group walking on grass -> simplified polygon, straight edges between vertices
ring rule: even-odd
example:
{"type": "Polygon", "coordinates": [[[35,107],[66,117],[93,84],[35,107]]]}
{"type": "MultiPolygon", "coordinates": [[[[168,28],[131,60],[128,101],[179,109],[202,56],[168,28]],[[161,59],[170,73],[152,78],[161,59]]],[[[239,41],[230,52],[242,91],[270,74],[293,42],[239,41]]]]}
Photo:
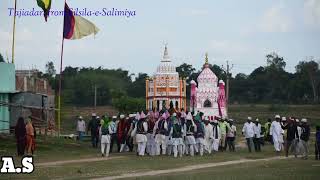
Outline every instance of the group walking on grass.
{"type": "MultiPolygon", "coordinates": [[[[97,149],[100,145],[101,151],[101,155],[108,157],[110,153],[114,150],[113,146],[117,145],[116,152],[135,152],[139,156],[143,156],[147,155],[152,156],[167,155],[177,157],[210,154],[215,152],[228,150],[232,152],[236,152],[235,142],[237,135],[237,129],[233,119],[226,119],[219,117],[211,119],[207,117],[201,112],[186,112],[182,109],[181,111],[172,111],[168,110],[143,112],[133,114],[114,116],[103,115],[101,118],[94,113],[87,127],[83,118],[79,115],[77,126],[79,140],[82,140],[83,136],[86,131],[90,131],[92,146],[97,149]]],[[[309,150],[308,145],[310,134],[310,127],[308,124],[307,119],[303,118],[300,120],[294,117],[287,118],[276,115],[273,121],[269,118],[263,126],[257,117],[254,121],[252,117],[248,117],[242,128],[241,134],[245,137],[247,146],[249,152],[255,151],[259,153],[266,142],[273,144],[275,151],[278,155],[283,150],[288,157],[290,151],[296,158],[299,154],[302,158],[307,159],[309,150]]],[[[316,159],[320,159],[319,147],[320,141],[320,126],[317,127],[315,146],[315,151],[316,159]]]]}

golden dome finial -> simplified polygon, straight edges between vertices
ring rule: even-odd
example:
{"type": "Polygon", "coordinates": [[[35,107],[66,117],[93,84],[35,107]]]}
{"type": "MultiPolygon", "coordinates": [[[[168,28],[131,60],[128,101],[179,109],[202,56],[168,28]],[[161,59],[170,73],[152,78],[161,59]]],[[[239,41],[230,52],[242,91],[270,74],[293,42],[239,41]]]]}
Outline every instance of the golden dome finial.
{"type": "Polygon", "coordinates": [[[205,64],[208,64],[208,53],[206,53],[205,56],[205,64]]]}

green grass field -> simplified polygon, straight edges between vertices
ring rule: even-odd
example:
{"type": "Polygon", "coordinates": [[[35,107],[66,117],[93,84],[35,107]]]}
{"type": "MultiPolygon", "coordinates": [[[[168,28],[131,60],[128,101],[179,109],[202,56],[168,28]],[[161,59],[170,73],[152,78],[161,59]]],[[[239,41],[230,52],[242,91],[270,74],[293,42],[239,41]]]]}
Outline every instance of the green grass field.
{"type": "MultiPolygon", "coordinates": [[[[165,156],[155,157],[138,157],[133,153],[113,153],[110,155],[111,159],[93,162],[69,163],[61,165],[51,166],[42,165],[38,167],[37,163],[71,160],[76,160],[90,158],[100,158],[99,149],[92,149],[88,138],[82,143],[69,139],[38,136],[36,140],[35,166],[35,170],[32,174],[26,175],[0,175],[0,179],[85,179],[97,177],[115,176],[128,173],[133,174],[152,171],[172,169],[201,164],[222,162],[246,159],[260,159],[278,156],[273,152],[273,146],[268,144],[262,148],[262,152],[258,153],[248,153],[246,148],[239,146],[236,153],[225,152],[221,152],[211,155],[177,158],[165,156]]],[[[134,177],[130,179],[226,179],[282,179],[286,180],[297,179],[319,179],[320,171],[320,161],[315,161],[313,156],[310,156],[308,160],[296,159],[292,158],[277,160],[252,162],[199,169],[176,173],[163,174],[152,176],[134,177]]],[[[230,107],[229,111],[231,117],[237,120],[237,126],[239,131],[242,127],[242,123],[247,116],[258,117],[262,119],[267,117],[271,117],[275,114],[298,116],[299,117],[303,116],[309,118],[314,132],[314,125],[320,122],[320,115],[319,106],[285,106],[280,108],[281,111],[271,111],[275,106],[256,105],[238,106],[235,105],[230,107]]],[[[20,158],[16,157],[16,147],[14,138],[11,136],[0,136],[0,155],[14,156],[17,163],[20,162],[20,158]]],[[[314,133],[310,143],[310,155],[314,154],[314,133]]],[[[71,125],[65,126],[67,119],[63,124],[64,129],[73,132],[71,125]]],[[[238,132],[237,144],[242,144],[244,140],[238,132]]]]}

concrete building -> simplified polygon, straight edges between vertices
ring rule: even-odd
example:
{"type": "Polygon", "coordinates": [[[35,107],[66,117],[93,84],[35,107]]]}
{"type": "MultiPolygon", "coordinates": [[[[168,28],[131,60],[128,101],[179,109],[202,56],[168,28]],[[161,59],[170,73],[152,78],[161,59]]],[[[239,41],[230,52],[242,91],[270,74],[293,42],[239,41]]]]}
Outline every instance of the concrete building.
{"type": "Polygon", "coordinates": [[[15,92],[15,68],[14,64],[2,62],[0,62],[0,133],[9,133],[10,131],[10,113],[9,111],[10,109],[8,104],[10,103],[10,95],[15,92]]]}

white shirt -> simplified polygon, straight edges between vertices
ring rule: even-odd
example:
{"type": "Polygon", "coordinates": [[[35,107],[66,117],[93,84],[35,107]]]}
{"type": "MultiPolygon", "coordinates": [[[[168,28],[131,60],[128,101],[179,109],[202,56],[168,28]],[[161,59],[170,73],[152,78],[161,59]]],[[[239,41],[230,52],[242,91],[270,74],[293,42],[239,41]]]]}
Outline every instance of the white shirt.
{"type": "Polygon", "coordinates": [[[110,128],[110,132],[108,133],[113,134],[117,133],[117,123],[113,121],[111,121],[109,125],[110,128]]]}
{"type": "Polygon", "coordinates": [[[270,127],[270,135],[271,135],[275,137],[280,137],[284,131],[283,130],[280,123],[281,122],[273,121],[270,127]]]}
{"type": "Polygon", "coordinates": [[[210,124],[206,125],[204,125],[204,139],[213,139],[213,126],[210,124]]]}
{"type": "Polygon", "coordinates": [[[237,130],[236,131],[236,126],[235,125],[231,125],[229,130],[227,134],[227,137],[235,137],[235,134],[237,130]]]}
{"type": "Polygon", "coordinates": [[[298,136],[300,136],[295,138],[300,139],[302,132],[302,128],[299,126],[297,126],[298,136]]]}
{"type": "Polygon", "coordinates": [[[243,127],[242,131],[244,134],[245,138],[253,138],[254,136],[254,123],[250,122],[251,123],[246,122],[243,127]]]}
{"type": "Polygon", "coordinates": [[[83,120],[80,121],[79,119],[77,122],[77,131],[84,132],[86,131],[86,128],[85,121],[83,120]]]}
{"type": "Polygon", "coordinates": [[[261,134],[261,125],[259,122],[258,125],[254,124],[254,134],[256,138],[260,138],[261,134]]]}

